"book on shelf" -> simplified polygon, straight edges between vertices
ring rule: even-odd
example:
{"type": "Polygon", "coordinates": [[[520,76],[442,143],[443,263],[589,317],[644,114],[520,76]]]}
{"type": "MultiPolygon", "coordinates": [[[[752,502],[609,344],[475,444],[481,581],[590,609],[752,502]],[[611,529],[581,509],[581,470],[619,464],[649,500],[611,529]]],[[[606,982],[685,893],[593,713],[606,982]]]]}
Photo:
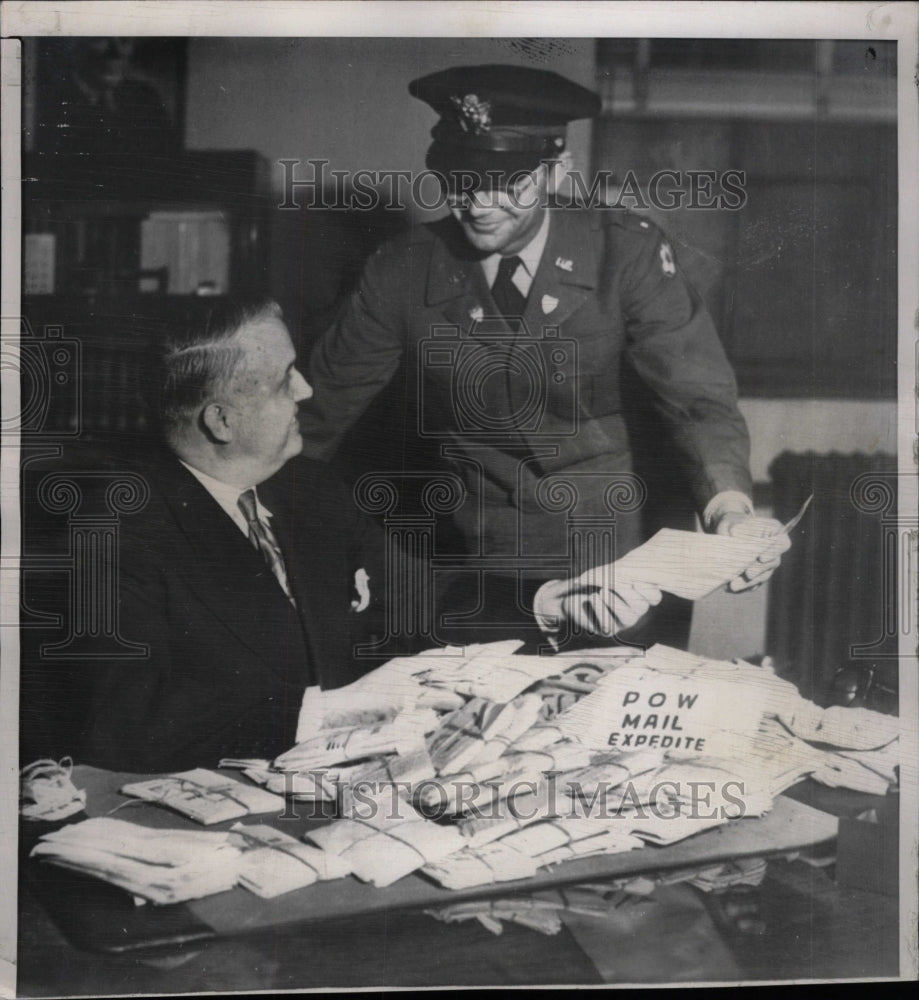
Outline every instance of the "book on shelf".
{"type": "Polygon", "coordinates": [[[53,233],[29,233],[24,236],[23,289],[26,295],[54,294],[55,289],[55,262],[56,238],[53,233]]]}
{"type": "MultiPolygon", "coordinates": [[[[190,211],[154,211],[141,223],[141,243],[140,264],[142,272],[151,272],[164,268],[168,269],[168,294],[193,294],[204,288],[211,294],[225,294],[229,287],[230,249],[230,227],[225,213],[218,211],[190,211]]],[[[144,286],[145,278],[141,277],[140,291],[154,290],[144,286]]]]}

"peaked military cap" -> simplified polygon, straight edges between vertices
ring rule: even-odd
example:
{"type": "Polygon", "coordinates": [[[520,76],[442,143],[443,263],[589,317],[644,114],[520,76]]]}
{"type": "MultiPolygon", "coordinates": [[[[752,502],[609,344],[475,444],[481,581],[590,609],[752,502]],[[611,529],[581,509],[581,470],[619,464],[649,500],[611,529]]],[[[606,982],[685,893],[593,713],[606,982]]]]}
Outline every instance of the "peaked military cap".
{"type": "Polygon", "coordinates": [[[431,133],[434,140],[427,157],[428,167],[446,174],[466,170],[474,172],[496,170],[508,173],[534,169],[542,160],[556,156],[565,148],[566,123],[572,120],[597,116],[601,103],[597,94],[551,71],[513,65],[489,64],[451,68],[413,80],[409,85],[409,92],[431,106],[441,116],[431,133]]]}

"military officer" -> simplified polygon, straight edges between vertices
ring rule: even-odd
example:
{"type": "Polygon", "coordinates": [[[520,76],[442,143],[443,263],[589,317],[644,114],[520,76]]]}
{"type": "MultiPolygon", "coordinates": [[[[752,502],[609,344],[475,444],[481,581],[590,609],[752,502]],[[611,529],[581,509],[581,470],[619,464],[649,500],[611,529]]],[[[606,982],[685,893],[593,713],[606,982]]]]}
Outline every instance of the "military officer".
{"type": "MultiPolygon", "coordinates": [[[[315,345],[309,366],[314,398],[304,415],[305,452],[329,458],[344,434],[405,361],[408,398],[419,435],[437,442],[441,456],[463,480],[467,498],[454,515],[472,560],[485,558],[507,585],[499,602],[482,598],[482,573],[460,576],[452,597],[487,624],[503,619],[502,599],[526,608],[539,580],[568,575],[556,564],[570,553],[572,525],[597,523],[615,513],[615,556],[642,541],[638,517],[644,486],[633,478],[624,369],[635,372],[650,394],[677,455],[696,510],[706,531],[760,535],[777,533],[777,523],[753,516],[747,428],[738,409],[735,380],[706,307],[680,271],[666,237],[649,221],[624,211],[561,204],[556,196],[572,163],[566,147],[566,122],[599,114],[598,95],[552,72],[506,64],[450,68],[412,81],[408,90],[438,113],[426,165],[441,178],[450,215],[384,245],[367,263],[361,281],[332,328],[315,345]]],[[[779,561],[770,555],[730,585],[743,590],[766,580],[779,561]]],[[[615,630],[603,609],[585,621],[600,634],[615,630]]]]}

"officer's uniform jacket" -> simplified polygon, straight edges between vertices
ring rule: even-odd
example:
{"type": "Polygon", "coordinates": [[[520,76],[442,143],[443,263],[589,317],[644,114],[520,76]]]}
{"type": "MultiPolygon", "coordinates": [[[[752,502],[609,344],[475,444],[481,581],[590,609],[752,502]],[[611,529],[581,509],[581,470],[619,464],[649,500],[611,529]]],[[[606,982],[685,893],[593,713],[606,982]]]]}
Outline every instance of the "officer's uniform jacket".
{"type": "MultiPolygon", "coordinates": [[[[608,515],[615,505],[635,505],[634,484],[616,490],[616,475],[633,469],[620,376],[626,362],[648,388],[677,451],[698,512],[721,490],[751,491],[747,430],[737,407],[735,380],[707,310],[676,265],[669,243],[653,224],[625,211],[553,207],[547,242],[526,302],[523,330],[488,318],[498,313],[477,257],[452,217],[421,227],[381,248],[368,262],[358,288],[344,307],[337,324],[315,345],[309,375],[315,394],[304,429],[307,454],[328,458],[341,436],[392,377],[404,358],[408,374],[406,404],[420,434],[441,445],[445,460],[462,477],[469,495],[455,515],[472,554],[564,552],[567,518],[608,515]]],[[[623,539],[626,548],[639,539],[623,539]]]]}

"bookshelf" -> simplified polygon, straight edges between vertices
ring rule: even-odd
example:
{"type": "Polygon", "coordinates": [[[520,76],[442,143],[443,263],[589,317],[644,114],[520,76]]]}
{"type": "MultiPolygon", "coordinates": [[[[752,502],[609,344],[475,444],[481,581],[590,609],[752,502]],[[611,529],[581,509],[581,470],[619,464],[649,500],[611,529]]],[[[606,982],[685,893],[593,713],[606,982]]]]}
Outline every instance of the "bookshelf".
{"type": "MultiPolygon", "coordinates": [[[[170,326],[205,308],[215,295],[267,293],[269,282],[269,227],[271,206],[265,160],[253,151],[188,152],[162,156],[25,154],[23,161],[23,317],[31,352],[47,355],[48,336],[74,343],[66,392],[80,396],[50,405],[44,434],[102,442],[148,436],[151,432],[150,391],[157,348],[170,326]]],[[[52,396],[65,391],[51,386],[52,396]]]]}

